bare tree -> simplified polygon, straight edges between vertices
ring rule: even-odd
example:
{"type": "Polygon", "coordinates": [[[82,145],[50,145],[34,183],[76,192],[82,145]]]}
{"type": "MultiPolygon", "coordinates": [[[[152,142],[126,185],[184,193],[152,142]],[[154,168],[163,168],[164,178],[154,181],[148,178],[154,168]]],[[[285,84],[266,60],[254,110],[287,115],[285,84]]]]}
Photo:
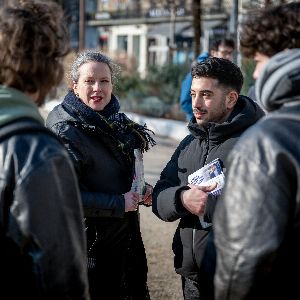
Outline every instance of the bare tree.
{"type": "Polygon", "coordinates": [[[201,5],[201,0],[193,0],[192,4],[193,18],[194,39],[194,56],[195,60],[196,58],[199,54],[201,50],[200,37],[201,39],[201,12],[202,14],[201,5]]]}

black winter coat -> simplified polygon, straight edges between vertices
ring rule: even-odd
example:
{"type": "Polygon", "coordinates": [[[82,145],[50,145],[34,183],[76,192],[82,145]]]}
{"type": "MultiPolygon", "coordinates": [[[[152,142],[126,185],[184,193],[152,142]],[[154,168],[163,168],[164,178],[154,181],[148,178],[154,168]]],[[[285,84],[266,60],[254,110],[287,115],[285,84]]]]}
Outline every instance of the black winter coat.
{"type": "MultiPolygon", "coordinates": [[[[160,218],[165,221],[174,221],[180,218],[180,221],[174,236],[173,245],[173,251],[175,255],[174,263],[176,272],[193,280],[198,281],[200,277],[200,266],[205,249],[208,235],[212,227],[202,228],[198,217],[192,214],[185,209],[181,203],[180,196],[181,191],[188,188],[188,175],[189,175],[215,159],[219,158],[223,165],[223,171],[226,171],[228,153],[244,131],[258,120],[264,113],[255,102],[248,98],[240,96],[234,110],[227,121],[221,124],[209,123],[206,130],[199,126],[193,117],[188,127],[191,133],[181,142],[168,163],[162,172],[159,180],[154,188],[153,195],[153,212],[160,218]]],[[[204,221],[211,222],[215,206],[218,196],[210,196],[207,203],[204,217],[204,221]]]]}
{"type": "Polygon", "coordinates": [[[138,212],[125,212],[125,200],[123,194],[130,191],[133,178],[133,171],[134,165],[130,166],[120,157],[119,150],[114,147],[110,137],[104,134],[100,135],[94,131],[84,119],[69,113],[61,103],[49,115],[45,124],[61,138],[72,158],[78,176],[85,216],[89,259],[96,259],[96,268],[89,270],[90,284],[92,288],[92,299],[99,297],[115,297],[119,300],[120,283],[124,276],[125,268],[128,276],[128,268],[133,267],[130,277],[137,285],[142,291],[145,287],[147,279],[147,266],[145,250],[141,237],[138,212]],[[82,126],[74,126],[74,122],[80,122],[82,126]]]}

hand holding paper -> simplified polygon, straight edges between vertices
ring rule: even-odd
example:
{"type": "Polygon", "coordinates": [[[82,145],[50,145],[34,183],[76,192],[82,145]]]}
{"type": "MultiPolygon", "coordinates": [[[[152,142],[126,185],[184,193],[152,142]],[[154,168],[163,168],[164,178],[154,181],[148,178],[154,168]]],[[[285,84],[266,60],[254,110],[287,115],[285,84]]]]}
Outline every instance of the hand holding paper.
{"type": "MultiPolygon", "coordinates": [[[[215,159],[210,163],[201,168],[188,176],[188,182],[189,182],[188,186],[194,188],[201,188],[202,192],[205,186],[209,186],[210,188],[214,186],[214,188],[205,191],[208,193],[215,195],[220,195],[225,183],[225,177],[222,168],[220,159],[215,159]]],[[[204,222],[203,217],[205,210],[205,204],[201,210],[203,212],[198,214],[202,227],[205,228],[211,226],[211,223],[204,222]]]]}
{"type": "Polygon", "coordinates": [[[181,194],[181,201],[184,207],[190,212],[195,215],[199,216],[203,215],[208,196],[208,193],[216,188],[216,184],[215,183],[210,186],[204,186],[188,185],[192,188],[191,189],[183,191],[181,194]]]}

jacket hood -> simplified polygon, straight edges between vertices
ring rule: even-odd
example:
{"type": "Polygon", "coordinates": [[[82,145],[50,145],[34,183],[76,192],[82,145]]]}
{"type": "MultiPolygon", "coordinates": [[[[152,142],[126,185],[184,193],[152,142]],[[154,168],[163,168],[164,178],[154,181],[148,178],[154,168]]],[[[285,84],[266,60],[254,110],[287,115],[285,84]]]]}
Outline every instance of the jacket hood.
{"type": "Polygon", "coordinates": [[[290,102],[300,101],[300,48],[292,49],[280,52],[272,57],[268,62],[256,82],[256,98],[267,111],[271,111],[277,109],[284,104],[290,102]]]}
{"type": "Polygon", "coordinates": [[[23,118],[32,118],[43,124],[44,122],[42,117],[39,112],[38,107],[24,94],[16,89],[10,88],[0,85],[0,127],[15,120],[23,118]]]}
{"type": "MultiPolygon", "coordinates": [[[[234,109],[226,121],[220,124],[216,123],[209,123],[208,125],[210,133],[210,140],[218,140],[222,139],[226,140],[228,137],[233,135],[248,128],[266,114],[264,112],[256,102],[246,96],[240,95],[234,109]]],[[[194,116],[189,123],[188,128],[192,135],[196,137],[202,137],[207,135],[207,130],[195,122],[197,121],[194,116]]]]}

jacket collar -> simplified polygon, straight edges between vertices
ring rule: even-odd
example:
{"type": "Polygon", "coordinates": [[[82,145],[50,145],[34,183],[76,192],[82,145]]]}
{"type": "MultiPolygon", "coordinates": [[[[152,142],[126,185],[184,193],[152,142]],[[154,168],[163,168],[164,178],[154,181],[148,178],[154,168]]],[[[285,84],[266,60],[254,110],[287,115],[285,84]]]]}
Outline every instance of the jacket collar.
{"type": "Polygon", "coordinates": [[[26,95],[19,91],[15,89],[6,87],[7,86],[0,85],[0,127],[15,120],[23,118],[32,118],[43,124],[44,122],[42,117],[39,112],[38,108],[26,95]]]}
{"type": "Polygon", "coordinates": [[[220,124],[216,123],[208,123],[207,129],[203,127],[196,123],[195,117],[193,117],[188,125],[188,128],[191,134],[197,138],[201,139],[205,138],[216,142],[225,140],[239,132],[244,130],[252,125],[264,115],[263,111],[258,104],[251,99],[245,96],[240,95],[236,105],[234,109],[228,119],[224,122],[220,124]]]}

